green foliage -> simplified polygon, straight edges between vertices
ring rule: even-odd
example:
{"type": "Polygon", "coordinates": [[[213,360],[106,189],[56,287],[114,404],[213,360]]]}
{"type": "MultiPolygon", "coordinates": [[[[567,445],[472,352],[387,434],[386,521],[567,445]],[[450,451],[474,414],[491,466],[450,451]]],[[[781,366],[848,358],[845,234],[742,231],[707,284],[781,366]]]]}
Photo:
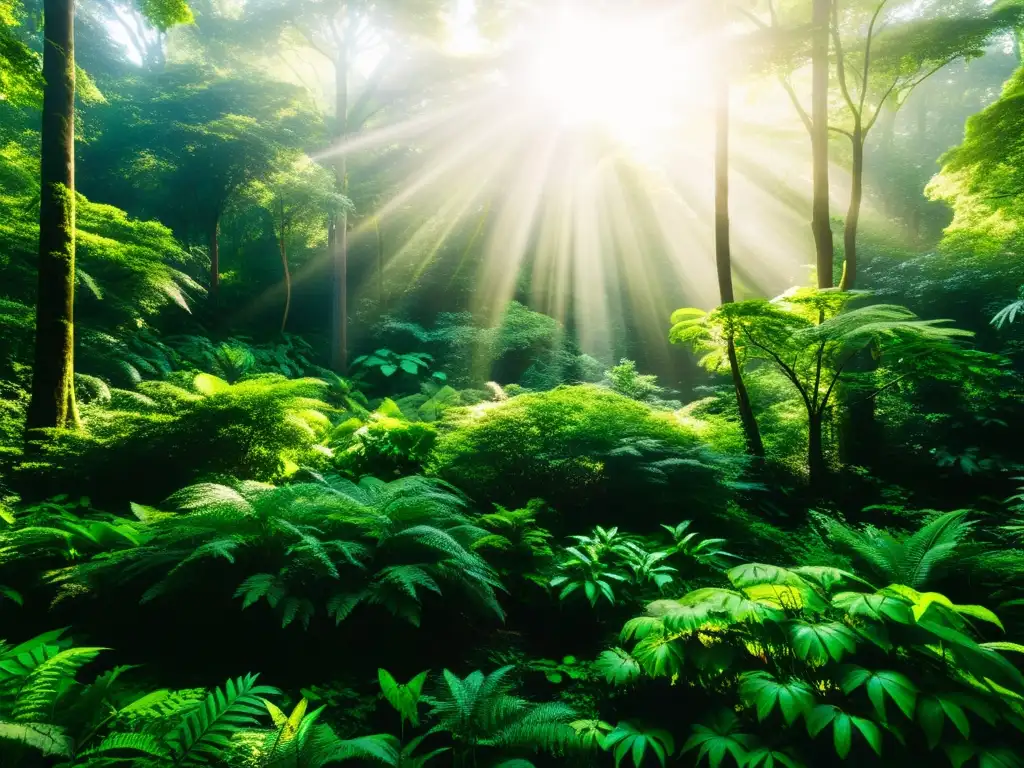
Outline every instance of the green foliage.
{"type": "Polygon", "coordinates": [[[390,673],[383,669],[378,669],[378,678],[383,696],[388,702],[399,714],[403,727],[407,720],[414,727],[419,725],[419,719],[418,706],[422,692],[423,686],[427,678],[428,672],[421,672],[405,684],[399,684],[390,673]]]}
{"type": "Polygon", "coordinates": [[[142,382],[136,389],[138,396],[129,401],[131,410],[108,409],[101,404],[81,409],[87,432],[60,432],[42,446],[42,462],[23,467],[28,483],[45,475],[50,488],[72,487],[88,490],[93,498],[132,498],[143,501],[157,501],[182,485],[213,473],[265,481],[291,473],[302,463],[314,463],[324,450],[316,448],[327,432],[329,406],[321,400],[327,388],[323,381],[312,379],[289,379],[273,374],[257,376],[232,384],[208,373],[186,378],[182,386],[166,382],[142,382]]]}
{"type": "Polygon", "coordinates": [[[3,0],[0,4],[0,100],[16,105],[37,104],[41,99],[42,83],[39,58],[15,33],[15,28],[20,24],[22,13],[22,6],[19,0],[3,0]]]}
{"type": "Polygon", "coordinates": [[[549,392],[521,395],[505,401],[466,409],[449,419],[453,428],[442,434],[428,469],[477,497],[519,505],[534,496],[543,497],[566,516],[576,509],[580,520],[588,522],[581,511],[599,499],[605,504],[625,503],[646,492],[654,509],[658,497],[651,493],[651,476],[668,481],[664,491],[665,502],[713,505],[722,501],[721,474],[715,467],[716,458],[697,455],[697,436],[673,417],[598,386],[561,387],[549,392]],[[631,440],[658,450],[649,458],[637,450],[629,454],[631,440]],[[671,456],[668,464],[658,463],[671,456]]]}
{"type": "Polygon", "coordinates": [[[635,361],[622,359],[618,365],[605,372],[605,376],[609,383],[610,388],[617,393],[635,400],[647,401],[662,390],[657,384],[657,377],[653,375],[646,375],[638,373],[635,361]]]}
{"type": "Polygon", "coordinates": [[[661,729],[650,729],[626,720],[617,724],[615,728],[603,738],[603,749],[613,751],[617,767],[621,764],[624,758],[629,755],[635,768],[641,768],[648,754],[654,755],[660,765],[664,768],[668,756],[673,754],[675,750],[674,741],[670,733],[661,729]]]}
{"type": "Polygon", "coordinates": [[[829,752],[842,759],[867,750],[879,756],[913,755],[917,749],[935,748],[948,718],[959,733],[975,735],[965,711],[981,716],[980,730],[992,738],[997,732],[984,729],[1006,716],[1007,727],[1017,728],[1014,712],[1024,677],[998,650],[1003,644],[979,642],[978,632],[965,616],[1000,626],[994,613],[980,606],[957,606],[944,596],[895,585],[876,591],[836,591],[860,584],[852,575],[829,567],[788,569],[749,563],[727,572],[733,589],[699,589],[677,600],[660,600],[648,605],[648,616],[633,620],[623,631],[623,639],[638,638],[631,653],[618,648],[609,655],[637,658],[645,677],[690,677],[707,689],[722,693],[735,709],[705,725],[696,725],[683,751],[699,748],[698,758],[719,766],[728,755],[739,765],[792,764],[791,749],[827,760],[829,752]],[[707,667],[707,647],[732,649],[707,667]],[[831,729],[828,749],[822,741],[807,742],[831,729]],[[882,736],[900,734],[893,741],[882,736]]]}
{"type": "Polygon", "coordinates": [[[558,750],[575,741],[577,732],[570,726],[576,715],[570,707],[559,703],[534,704],[513,694],[512,667],[503,667],[489,674],[477,670],[462,679],[446,669],[443,673],[443,683],[430,715],[438,720],[435,729],[450,733],[455,742],[456,755],[482,747],[558,750]]]}
{"type": "Polygon", "coordinates": [[[334,464],[340,470],[357,477],[367,474],[378,476],[410,475],[419,472],[428,460],[437,438],[437,431],[431,424],[407,419],[397,403],[387,398],[370,414],[360,407],[332,428],[326,443],[334,452],[334,464]]]}
{"type": "Polygon", "coordinates": [[[964,560],[966,542],[975,524],[968,519],[968,512],[961,510],[934,515],[912,534],[898,537],[887,531],[868,526],[858,531],[835,520],[827,519],[825,525],[827,534],[837,548],[850,554],[859,565],[863,564],[867,576],[877,579],[882,583],[897,583],[918,589],[941,577],[941,571],[955,566],[964,560]]]}
{"type": "Polygon", "coordinates": [[[808,464],[812,482],[818,483],[825,468],[822,428],[825,417],[833,405],[833,396],[839,386],[869,399],[875,396],[877,390],[890,386],[899,369],[901,378],[928,375],[930,367],[969,366],[970,360],[955,343],[972,333],[942,326],[948,321],[922,320],[902,306],[877,304],[850,309],[848,305],[862,294],[832,290],[794,289],[771,301],[758,299],[726,304],[707,315],[700,310],[682,309],[673,314],[670,341],[686,345],[703,354],[699,363],[711,372],[727,371],[727,346],[731,339],[742,366],[758,363],[774,368],[789,382],[803,406],[808,425],[808,464]],[[880,365],[867,382],[848,373],[855,358],[868,348],[880,365]],[[887,376],[891,381],[877,381],[879,376],[887,376]]]}
{"type": "MultiPolygon", "coordinates": [[[[390,377],[399,372],[418,378],[428,373],[432,358],[429,354],[418,352],[400,354],[388,349],[381,348],[369,355],[361,356],[352,361],[353,368],[357,371],[375,371],[384,377],[390,377]]],[[[442,382],[446,379],[446,375],[439,371],[430,372],[430,377],[442,382]]]]}
{"type": "Polygon", "coordinates": [[[359,604],[382,605],[395,615],[418,626],[426,594],[455,590],[487,611],[503,616],[494,591],[502,587],[492,569],[471,548],[486,532],[469,523],[464,497],[439,482],[413,476],[388,483],[368,477],[357,484],[336,477],[278,487],[251,481],[238,481],[234,486],[206,483],[181,489],[167,501],[178,513],[165,512],[134,504],[137,521],[129,527],[137,546],[109,548],[52,576],[72,593],[109,589],[118,584],[141,582],[143,603],[173,592],[187,591],[193,581],[213,572],[236,581],[235,595],[246,609],[263,600],[276,612],[283,627],[296,623],[307,627],[319,609],[340,624],[359,604]]]}

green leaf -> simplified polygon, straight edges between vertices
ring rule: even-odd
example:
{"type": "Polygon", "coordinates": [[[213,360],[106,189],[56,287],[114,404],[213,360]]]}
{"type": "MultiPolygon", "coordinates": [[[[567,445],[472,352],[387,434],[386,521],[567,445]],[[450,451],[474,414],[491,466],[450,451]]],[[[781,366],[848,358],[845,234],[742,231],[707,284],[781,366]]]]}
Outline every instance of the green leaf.
{"type": "Polygon", "coordinates": [[[734,713],[728,710],[719,710],[707,724],[697,724],[692,727],[692,733],[683,746],[682,753],[698,749],[697,760],[698,764],[706,757],[711,768],[721,767],[726,755],[730,755],[738,766],[744,766],[747,760],[750,737],[745,734],[737,732],[738,722],[734,713]]]}
{"type": "Polygon", "coordinates": [[[398,366],[391,364],[384,364],[386,365],[381,365],[379,369],[384,376],[389,377],[393,375],[398,369],[398,366]]]}
{"type": "Polygon", "coordinates": [[[940,694],[920,697],[917,708],[917,721],[925,734],[929,749],[934,749],[940,742],[945,720],[949,719],[965,740],[970,737],[970,726],[969,721],[962,707],[950,698],[940,694]]]}
{"type": "Polygon", "coordinates": [[[784,768],[802,768],[802,764],[798,762],[785,753],[766,747],[761,747],[748,753],[745,768],[775,768],[780,765],[784,768]]]}
{"type": "Polygon", "coordinates": [[[638,642],[633,651],[633,656],[643,669],[650,675],[654,677],[664,676],[671,677],[677,675],[681,671],[684,659],[681,645],[674,640],[663,636],[651,635],[638,642]]]}
{"type": "Polygon", "coordinates": [[[807,715],[806,720],[809,735],[816,737],[830,724],[833,729],[833,742],[836,753],[842,760],[847,757],[851,749],[853,728],[855,727],[876,754],[881,754],[881,733],[877,725],[866,719],[849,715],[833,705],[819,705],[807,715]]]}
{"type": "Polygon", "coordinates": [[[829,622],[813,624],[802,621],[792,621],[788,628],[789,636],[794,652],[798,658],[816,666],[823,665],[830,660],[839,661],[845,654],[853,651],[857,644],[856,635],[847,627],[837,622],[829,622]]]}
{"type": "Polygon", "coordinates": [[[862,686],[866,686],[868,696],[881,721],[886,722],[885,697],[891,698],[908,719],[913,717],[918,689],[905,675],[891,671],[870,671],[861,667],[851,665],[841,669],[839,673],[839,681],[844,693],[848,695],[862,686]]]}
{"type": "Polygon", "coordinates": [[[604,677],[607,682],[617,686],[631,683],[640,677],[642,670],[639,662],[625,650],[621,648],[615,648],[603,651],[594,663],[595,670],[604,677]]]}
{"type": "Polygon", "coordinates": [[[253,727],[257,722],[257,718],[265,712],[261,697],[279,694],[277,689],[267,686],[256,686],[256,674],[228,680],[223,689],[215,689],[207,696],[202,704],[184,716],[177,728],[168,735],[167,741],[174,751],[176,765],[193,765],[219,760],[229,745],[231,737],[240,730],[253,727]]]}
{"type": "Polygon", "coordinates": [[[624,757],[629,754],[635,767],[640,768],[649,750],[664,768],[667,756],[675,751],[674,741],[670,733],[661,729],[651,728],[629,721],[624,721],[619,723],[613,731],[604,737],[603,746],[605,750],[614,750],[616,766],[620,765],[624,757]]]}
{"type": "Polygon", "coordinates": [[[906,601],[897,597],[883,594],[869,594],[853,592],[845,592],[835,595],[832,599],[833,606],[844,610],[850,615],[882,621],[887,619],[898,623],[909,624],[913,622],[911,607],[906,601]]]}
{"type": "Polygon", "coordinates": [[[739,694],[742,700],[749,706],[756,706],[758,721],[764,721],[778,706],[786,724],[791,725],[814,705],[814,696],[811,687],[805,682],[796,678],[791,678],[781,682],[767,672],[753,672],[744,674],[740,679],[739,694]]]}

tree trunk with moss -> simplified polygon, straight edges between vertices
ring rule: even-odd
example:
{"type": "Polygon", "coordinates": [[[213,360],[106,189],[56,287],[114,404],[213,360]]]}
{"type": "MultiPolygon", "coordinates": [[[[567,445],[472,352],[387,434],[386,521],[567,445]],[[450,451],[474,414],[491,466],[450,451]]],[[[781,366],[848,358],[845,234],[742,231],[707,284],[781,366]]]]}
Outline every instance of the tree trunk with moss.
{"type": "Polygon", "coordinates": [[[73,315],[75,270],[74,98],[75,90],[74,34],[74,0],[44,0],[43,76],[45,81],[41,133],[41,168],[40,225],[35,350],[30,402],[26,422],[27,435],[38,429],[77,425],[73,375],[74,339],[73,315]]]}
{"type": "MultiPolygon", "coordinates": [[[[735,301],[732,277],[729,202],[729,135],[730,121],[728,76],[723,70],[716,75],[715,165],[715,237],[716,265],[722,305],[735,301]]],[[[731,335],[727,340],[730,371],[736,395],[741,424],[749,454],[758,457],[764,457],[763,443],[738,361],[734,340],[731,335]]]]}

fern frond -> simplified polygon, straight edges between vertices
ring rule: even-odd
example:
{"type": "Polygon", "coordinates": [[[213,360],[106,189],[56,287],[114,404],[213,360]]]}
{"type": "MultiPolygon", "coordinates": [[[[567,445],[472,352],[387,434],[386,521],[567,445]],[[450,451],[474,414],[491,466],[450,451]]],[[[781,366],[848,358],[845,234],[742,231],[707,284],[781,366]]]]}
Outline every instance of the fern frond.
{"type": "Polygon", "coordinates": [[[41,721],[50,716],[56,701],[64,691],[69,681],[73,681],[79,669],[94,659],[105,649],[98,647],[74,647],[63,650],[41,663],[32,670],[18,690],[12,709],[12,715],[15,721],[22,722],[41,721]]]}
{"type": "Polygon", "coordinates": [[[108,735],[95,747],[80,752],[78,756],[82,758],[119,752],[132,752],[144,754],[164,761],[169,758],[171,753],[167,745],[153,735],[145,733],[119,733],[115,732],[108,735]]]}
{"type": "Polygon", "coordinates": [[[209,693],[200,707],[186,715],[178,727],[166,738],[173,751],[175,765],[192,765],[203,764],[218,759],[228,746],[231,736],[241,729],[250,727],[257,723],[256,718],[265,712],[261,698],[280,693],[276,688],[256,685],[257,675],[251,674],[234,680],[229,679],[222,690],[218,688],[209,693]]]}

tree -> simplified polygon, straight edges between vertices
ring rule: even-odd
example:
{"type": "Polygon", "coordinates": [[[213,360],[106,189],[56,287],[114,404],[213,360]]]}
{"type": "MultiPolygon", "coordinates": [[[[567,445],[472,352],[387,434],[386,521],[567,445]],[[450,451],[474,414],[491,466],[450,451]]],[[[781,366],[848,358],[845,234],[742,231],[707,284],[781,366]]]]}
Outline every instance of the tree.
{"type": "Polygon", "coordinates": [[[338,209],[351,207],[350,200],[335,193],[331,173],[305,156],[301,156],[287,167],[273,174],[256,192],[261,203],[271,212],[281,260],[285,297],[280,330],[284,334],[290,309],[292,288],[288,252],[288,246],[297,233],[301,235],[301,241],[307,248],[311,245],[322,245],[326,229],[324,222],[337,215],[338,209]]]}
{"type": "MultiPolygon", "coordinates": [[[[828,46],[829,9],[834,0],[812,0],[811,43],[812,78],[811,111],[809,120],[802,114],[811,136],[813,175],[812,210],[812,229],[815,241],[817,283],[819,288],[830,288],[833,284],[834,258],[834,243],[831,229],[828,136],[829,67],[828,46]]],[[[798,101],[794,100],[794,104],[800,109],[798,101]]]]}
{"type": "Polygon", "coordinates": [[[851,142],[851,196],[844,227],[844,267],[840,288],[848,291],[856,286],[858,265],[857,238],[863,195],[866,140],[885,108],[898,110],[918,85],[956,60],[977,57],[994,34],[1019,24],[1024,12],[1024,7],[1014,0],[996,6],[968,1],[961,3],[928,3],[922,10],[882,0],[873,4],[864,34],[860,34],[862,15],[855,6],[842,9],[838,0],[832,4],[830,27],[838,88],[850,119],[845,126],[833,125],[831,129],[848,137],[851,142]],[[858,29],[856,43],[850,46],[844,39],[845,29],[858,29]]]}
{"type": "MultiPolygon", "coordinates": [[[[767,0],[768,22],[748,10],[740,10],[760,31],[765,42],[768,68],[773,71],[809,135],[812,152],[812,174],[811,229],[815,244],[815,263],[818,288],[828,288],[833,285],[834,243],[831,229],[830,200],[828,122],[829,90],[829,23],[832,0],[811,0],[809,29],[805,22],[794,23],[797,16],[783,15],[775,0],[767,0]],[[792,75],[809,60],[811,65],[811,110],[806,109],[792,82],[792,75]],[[803,41],[809,37],[809,47],[803,41]]],[[[801,4],[797,11],[802,14],[807,8],[801,4]]]]}
{"type": "Polygon", "coordinates": [[[921,320],[903,306],[873,305],[850,310],[847,306],[857,295],[831,290],[795,289],[772,301],[752,300],[723,305],[710,314],[691,309],[682,309],[673,314],[672,342],[689,344],[707,353],[700,363],[712,372],[724,367],[728,337],[734,337],[738,356],[743,364],[760,363],[774,367],[793,387],[806,412],[808,431],[807,461],[811,485],[820,489],[826,470],[823,430],[838,385],[852,389],[856,382],[868,399],[914,372],[919,361],[940,358],[946,366],[958,363],[958,349],[954,341],[972,334],[943,326],[944,320],[921,320]],[[883,369],[889,380],[871,390],[848,374],[849,363],[868,345],[875,345],[881,360],[893,367],[883,369]]]}
{"type": "Polygon", "coordinates": [[[74,0],[44,0],[45,17],[43,65],[44,88],[41,148],[40,228],[35,353],[30,402],[26,422],[27,433],[40,428],[65,426],[78,421],[74,400],[73,371],[73,339],[75,190],[74,181],[74,106],[75,84],[74,44],[74,0]]]}
{"type": "Polygon", "coordinates": [[[287,170],[298,155],[322,142],[323,124],[305,93],[293,85],[257,77],[220,73],[209,67],[171,64],[159,76],[146,74],[111,96],[111,105],[97,112],[106,131],[83,155],[94,170],[92,183],[105,189],[106,195],[137,214],[157,217],[171,225],[182,240],[207,246],[210,261],[209,284],[214,300],[220,284],[220,224],[234,197],[274,173],[287,170]]]}
{"type": "MultiPolygon", "coordinates": [[[[729,206],[729,173],[730,81],[727,62],[722,58],[715,67],[715,240],[716,265],[721,302],[727,305],[735,300],[732,276],[729,206]]],[[[730,335],[726,337],[727,354],[741,422],[748,451],[755,457],[764,457],[764,447],[736,353],[734,338],[730,335]]],[[[724,14],[720,29],[724,29],[724,14]]]]}
{"type": "MultiPolygon", "coordinates": [[[[401,48],[396,41],[401,35],[428,30],[437,22],[443,4],[437,0],[371,2],[367,0],[307,0],[297,3],[269,0],[252,8],[250,18],[254,27],[279,40],[285,30],[297,34],[303,43],[329,63],[334,75],[332,140],[336,150],[332,159],[337,194],[347,197],[350,183],[347,154],[343,146],[345,140],[362,129],[379,108],[382,97],[389,97],[384,88],[400,59],[401,48]],[[353,62],[366,50],[383,45],[388,51],[367,78],[358,92],[353,89],[353,62]]],[[[329,227],[329,248],[332,266],[331,366],[343,373],[348,365],[348,209],[338,209],[329,227]]]]}
{"type": "MultiPolygon", "coordinates": [[[[26,420],[26,433],[49,427],[61,428],[78,422],[74,397],[73,362],[74,345],[75,219],[74,133],[75,129],[75,79],[74,36],[75,0],[44,0],[43,78],[44,82],[41,139],[40,228],[35,351],[30,403],[26,420]]],[[[142,0],[142,7],[158,24],[169,24],[187,22],[191,17],[184,0],[142,0]]]]}

